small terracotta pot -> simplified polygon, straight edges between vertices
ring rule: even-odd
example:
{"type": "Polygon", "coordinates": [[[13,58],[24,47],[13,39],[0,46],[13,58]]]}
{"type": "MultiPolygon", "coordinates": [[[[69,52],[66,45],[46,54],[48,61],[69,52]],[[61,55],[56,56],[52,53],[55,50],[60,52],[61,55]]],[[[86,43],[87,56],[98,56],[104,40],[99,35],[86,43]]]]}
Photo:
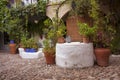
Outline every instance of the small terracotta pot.
{"type": "Polygon", "coordinates": [[[16,44],[14,43],[10,44],[9,43],[10,53],[15,54],[16,52],[16,44]]]}
{"type": "Polygon", "coordinates": [[[111,53],[110,49],[104,48],[96,48],[95,50],[95,54],[97,62],[98,65],[101,66],[105,67],[109,65],[109,57],[111,53]]]}
{"type": "Polygon", "coordinates": [[[55,64],[55,55],[46,55],[50,53],[44,53],[47,65],[48,64],[55,64]]]}
{"type": "Polygon", "coordinates": [[[59,37],[57,41],[59,43],[65,43],[65,41],[64,37],[59,37]]]}
{"type": "Polygon", "coordinates": [[[89,37],[85,37],[84,35],[83,39],[83,43],[89,43],[89,37]]]}

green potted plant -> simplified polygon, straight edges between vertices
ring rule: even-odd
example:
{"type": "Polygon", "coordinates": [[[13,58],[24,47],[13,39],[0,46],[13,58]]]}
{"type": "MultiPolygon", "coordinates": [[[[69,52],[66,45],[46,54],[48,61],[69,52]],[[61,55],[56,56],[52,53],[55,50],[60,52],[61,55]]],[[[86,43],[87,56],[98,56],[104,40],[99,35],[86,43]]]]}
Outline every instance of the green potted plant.
{"type": "Polygon", "coordinates": [[[111,23],[108,21],[110,21],[110,17],[109,19],[108,14],[105,14],[103,15],[101,10],[100,7],[98,0],[91,0],[91,9],[89,13],[89,14],[92,18],[93,20],[93,24],[98,26],[96,35],[93,36],[93,41],[95,49],[94,51],[95,53],[97,64],[100,66],[108,66],[109,64],[109,57],[111,53],[111,51],[112,43],[111,43],[114,39],[116,31],[115,30],[111,23]]]}
{"type": "Polygon", "coordinates": [[[43,52],[45,56],[46,62],[48,64],[55,64],[55,47],[57,40],[56,29],[55,25],[54,27],[53,24],[52,20],[48,19],[47,18],[44,22],[45,26],[44,30],[43,30],[46,37],[46,38],[43,42],[43,46],[44,44],[43,48],[43,52]]]}
{"type": "MultiPolygon", "coordinates": [[[[62,20],[56,17],[52,19],[53,20],[48,19],[44,21],[45,26],[44,31],[45,36],[46,34],[46,40],[44,41],[44,45],[43,50],[45,51],[43,51],[45,55],[48,54],[49,54],[51,53],[45,53],[48,52],[53,52],[51,54],[53,54],[54,51],[54,55],[53,55],[51,55],[55,57],[55,47],[58,40],[58,38],[62,37],[62,41],[60,42],[65,42],[64,37],[63,39],[63,35],[67,32],[65,32],[66,28],[62,20]]],[[[45,58],[47,58],[46,55],[45,58]]]]}
{"type": "Polygon", "coordinates": [[[37,52],[38,48],[38,44],[37,43],[34,39],[35,38],[31,38],[27,39],[26,37],[22,37],[21,42],[22,47],[25,49],[25,52],[37,52]]]}
{"type": "Polygon", "coordinates": [[[53,41],[55,45],[58,41],[58,43],[64,43],[65,41],[64,37],[63,37],[66,33],[66,27],[62,19],[60,19],[56,17],[54,18],[53,19],[53,20],[48,19],[44,21],[44,23],[46,27],[44,30],[45,33],[47,33],[47,37],[53,41]]]}
{"type": "Polygon", "coordinates": [[[66,33],[66,27],[62,20],[58,22],[60,23],[59,24],[57,32],[56,31],[57,37],[57,42],[60,43],[64,43],[65,41],[64,37],[63,37],[66,33]]]}
{"type": "Polygon", "coordinates": [[[91,27],[86,23],[80,23],[79,21],[78,25],[79,29],[79,34],[83,36],[83,42],[85,43],[89,43],[89,38],[94,35],[96,34],[97,28],[96,26],[91,27]]]}
{"type": "Polygon", "coordinates": [[[114,40],[116,32],[114,28],[111,26],[105,26],[103,27],[101,28],[103,29],[99,29],[99,30],[94,38],[93,43],[94,41],[95,52],[96,60],[98,65],[103,66],[108,66],[109,64],[109,57],[111,53],[111,48],[113,47],[112,42],[114,40]]]}
{"type": "Polygon", "coordinates": [[[22,28],[21,19],[18,18],[10,18],[6,20],[5,24],[4,25],[6,26],[4,27],[4,31],[8,33],[9,36],[9,38],[11,42],[10,42],[10,45],[9,46],[10,46],[10,51],[11,53],[16,53],[18,47],[18,45],[20,43],[20,38],[23,33],[24,32],[23,27],[22,28]],[[12,45],[13,45],[13,41],[14,41],[14,47],[12,48],[12,45]],[[14,52],[11,52],[11,51],[13,51],[13,50],[11,50],[11,49],[14,49],[14,52]],[[11,43],[12,43],[12,44],[11,43]],[[15,44],[16,43],[16,44],[15,44]]]}
{"type": "MultiPolygon", "coordinates": [[[[0,0],[0,32],[5,32],[6,30],[5,22],[6,20],[6,16],[7,18],[9,14],[8,10],[9,12],[8,6],[7,8],[8,1],[6,0],[0,0]]],[[[13,40],[11,41],[10,42],[9,46],[10,52],[11,53],[15,54],[16,52],[16,45],[13,40]]]]}
{"type": "Polygon", "coordinates": [[[44,40],[43,43],[44,45],[43,50],[46,61],[47,64],[55,64],[55,47],[53,47],[48,39],[44,40]]]}

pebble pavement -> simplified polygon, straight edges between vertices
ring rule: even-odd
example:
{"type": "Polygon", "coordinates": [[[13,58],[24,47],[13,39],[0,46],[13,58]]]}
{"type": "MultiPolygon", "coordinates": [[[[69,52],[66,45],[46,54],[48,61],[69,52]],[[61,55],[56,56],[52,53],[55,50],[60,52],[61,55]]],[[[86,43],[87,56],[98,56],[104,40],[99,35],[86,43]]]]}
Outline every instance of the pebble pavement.
{"type": "Polygon", "coordinates": [[[58,66],[54,65],[47,65],[45,62],[44,56],[38,59],[23,59],[18,55],[20,54],[10,54],[5,52],[1,52],[0,55],[0,80],[120,80],[120,55],[116,56],[117,55],[111,55],[110,58],[110,63],[108,67],[101,67],[95,64],[93,67],[82,68],[70,69],[66,68],[62,68],[58,66]]]}

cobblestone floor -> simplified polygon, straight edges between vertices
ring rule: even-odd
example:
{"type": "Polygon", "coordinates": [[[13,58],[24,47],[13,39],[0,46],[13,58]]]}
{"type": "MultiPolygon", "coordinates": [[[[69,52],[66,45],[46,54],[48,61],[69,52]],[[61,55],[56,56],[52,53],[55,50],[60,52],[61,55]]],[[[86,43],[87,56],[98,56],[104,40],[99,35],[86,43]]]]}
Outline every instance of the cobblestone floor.
{"type": "Polygon", "coordinates": [[[17,54],[11,54],[4,52],[0,52],[0,80],[120,80],[120,55],[116,56],[113,56],[113,54],[110,58],[110,65],[107,67],[100,67],[96,65],[92,66],[94,67],[83,68],[71,69],[61,68],[55,65],[46,65],[44,57],[42,57],[38,59],[23,59],[17,54]]]}

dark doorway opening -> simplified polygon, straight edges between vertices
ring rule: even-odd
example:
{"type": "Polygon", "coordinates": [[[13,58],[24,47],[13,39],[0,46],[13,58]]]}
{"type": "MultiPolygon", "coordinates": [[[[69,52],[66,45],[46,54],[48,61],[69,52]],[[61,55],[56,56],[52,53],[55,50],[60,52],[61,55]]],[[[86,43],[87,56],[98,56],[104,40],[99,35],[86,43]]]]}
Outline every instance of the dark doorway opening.
{"type": "Polygon", "coordinates": [[[7,32],[0,32],[0,50],[4,50],[8,51],[9,49],[8,45],[9,43],[9,34],[8,36],[7,32]]]}

